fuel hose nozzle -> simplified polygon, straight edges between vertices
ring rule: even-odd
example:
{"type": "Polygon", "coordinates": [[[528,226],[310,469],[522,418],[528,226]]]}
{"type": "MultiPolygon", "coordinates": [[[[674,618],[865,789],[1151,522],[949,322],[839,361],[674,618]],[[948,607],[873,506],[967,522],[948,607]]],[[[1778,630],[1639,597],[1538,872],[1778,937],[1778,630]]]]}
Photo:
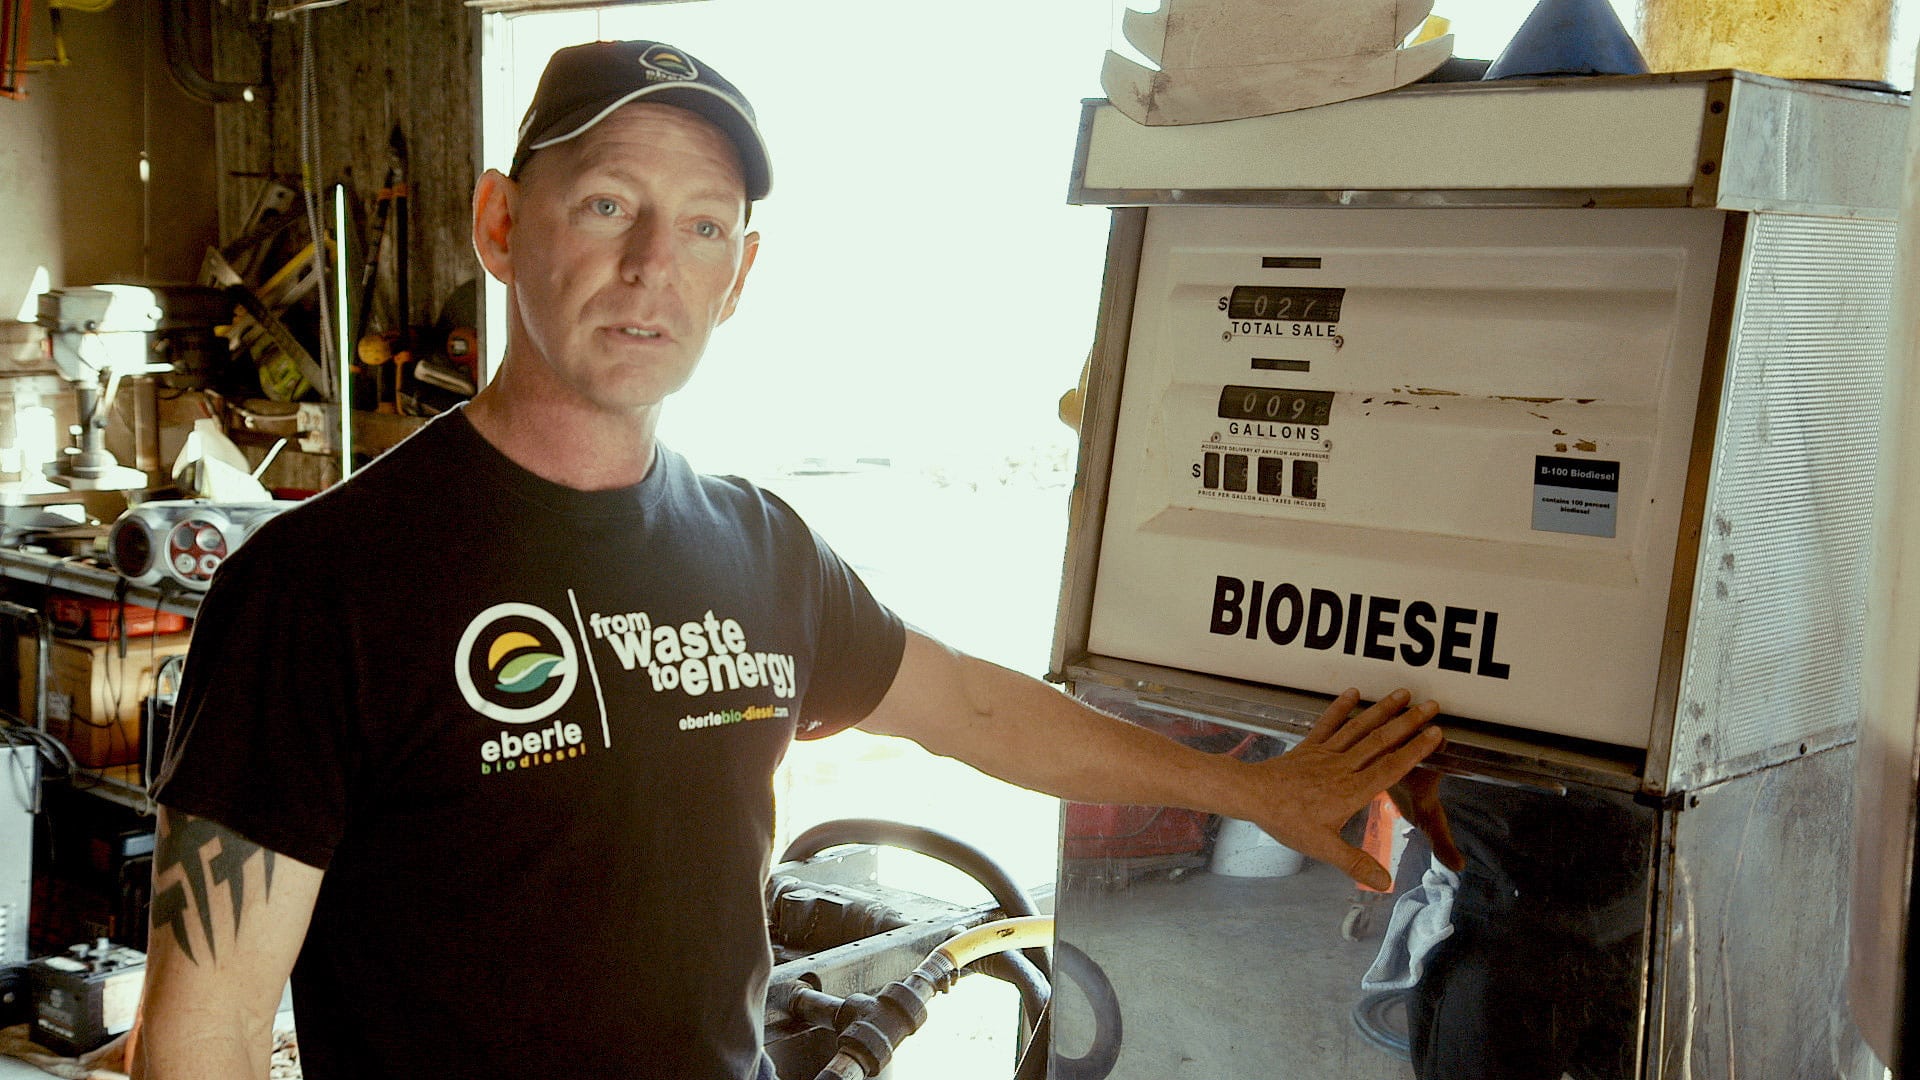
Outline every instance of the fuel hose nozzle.
{"type": "Polygon", "coordinates": [[[909,976],[888,985],[876,995],[855,994],[847,998],[836,1021],[840,1032],[834,1057],[815,1080],[865,1080],[878,1075],[889,1063],[898,1045],[926,1021],[927,1005],[934,995],[951,988],[965,966],[980,958],[1002,952],[1049,944],[1054,924],[1050,917],[1021,917],[992,922],[961,933],[932,951],[909,976]]]}

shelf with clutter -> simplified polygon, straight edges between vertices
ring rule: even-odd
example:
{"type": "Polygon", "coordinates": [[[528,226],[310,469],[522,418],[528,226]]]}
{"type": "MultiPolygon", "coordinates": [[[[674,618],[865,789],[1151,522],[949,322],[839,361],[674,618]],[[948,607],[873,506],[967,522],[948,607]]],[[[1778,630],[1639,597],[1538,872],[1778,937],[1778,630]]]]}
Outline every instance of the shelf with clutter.
{"type": "Polygon", "coordinates": [[[180,285],[59,287],[39,292],[36,319],[0,324],[0,612],[15,642],[0,651],[19,690],[0,697],[14,708],[6,738],[38,754],[45,774],[144,814],[159,738],[153,719],[186,650],[198,598],[223,560],[268,516],[336,483],[477,391],[480,379],[477,284],[456,288],[432,325],[407,325],[404,263],[389,265],[404,248],[404,199],[383,188],[370,231],[356,225],[346,184],[332,189],[340,213],[315,242],[291,189],[268,182],[238,240],[206,252],[198,282],[180,285]]]}
{"type": "MultiPolygon", "coordinates": [[[[456,287],[432,325],[399,327],[400,302],[380,305],[378,245],[362,271],[359,303],[327,307],[324,295],[348,296],[354,268],[338,254],[329,268],[319,254],[352,250],[357,244],[301,242],[298,218],[274,228],[257,226],[238,242],[207,251],[200,282],[191,285],[101,286],[47,289],[39,295],[36,321],[0,323],[0,548],[43,539],[64,554],[75,530],[102,530],[130,506],[155,499],[228,497],[196,487],[182,464],[194,440],[219,435],[246,460],[233,462],[259,482],[262,497],[303,497],[335,484],[435,416],[471,398],[481,382],[476,282],[456,287]]],[[[353,229],[343,211],[339,232],[353,229]]]]}

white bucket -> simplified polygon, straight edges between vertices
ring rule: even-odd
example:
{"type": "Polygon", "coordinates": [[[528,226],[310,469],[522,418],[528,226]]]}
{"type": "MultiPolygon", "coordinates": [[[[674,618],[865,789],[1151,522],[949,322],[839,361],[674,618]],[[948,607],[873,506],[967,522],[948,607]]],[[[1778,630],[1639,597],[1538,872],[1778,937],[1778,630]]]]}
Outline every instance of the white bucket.
{"type": "Polygon", "coordinates": [[[1242,820],[1222,818],[1208,866],[1214,874],[1234,877],[1257,878],[1285,877],[1298,873],[1304,866],[1306,857],[1276,841],[1256,825],[1242,820]]]}

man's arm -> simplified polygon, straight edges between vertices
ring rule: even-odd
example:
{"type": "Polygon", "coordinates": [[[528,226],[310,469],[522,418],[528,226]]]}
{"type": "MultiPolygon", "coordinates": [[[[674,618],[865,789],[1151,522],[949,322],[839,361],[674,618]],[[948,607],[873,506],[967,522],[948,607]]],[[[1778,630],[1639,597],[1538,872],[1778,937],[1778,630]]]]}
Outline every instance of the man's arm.
{"type": "Polygon", "coordinates": [[[154,866],[147,973],[131,1067],[134,1080],[263,1080],[268,1076],[273,1022],[284,987],[305,935],[323,872],[259,846],[214,821],[161,808],[159,813],[154,866]]]}
{"type": "MultiPolygon", "coordinates": [[[[1073,801],[1175,806],[1251,821],[1291,848],[1335,866],[1358,881],[1381,889],[1390,886],[1387,870],[1339,836],[1341,827],[1376,794],[1396,783],[1444,741],[1430,722],[1439,709],[1432,701],[1410,707],[1403,690],[1354,715],[1358,694],[1351,690],[1335,701],[1301,744],[1282,756],[1250,764],[1188,747],[1085,706],[1037,680],[954,651],[910,628],[902,664],[878,709],[859,726],[866,731],[907,737],[934,753],[959,759],[1003,780],[1073,801]]],[[[1431,832],[1444,832],[1443,820],[1428,820],[1431,832]]]]}

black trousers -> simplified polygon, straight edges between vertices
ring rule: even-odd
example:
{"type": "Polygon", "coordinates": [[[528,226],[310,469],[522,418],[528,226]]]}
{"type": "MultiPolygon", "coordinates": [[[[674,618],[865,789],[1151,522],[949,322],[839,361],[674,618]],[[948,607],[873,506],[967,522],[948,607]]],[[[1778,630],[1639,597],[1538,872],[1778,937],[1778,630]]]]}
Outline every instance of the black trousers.
{"type": "Polygon", "coordinates": [[[1510,920],[1495,920],[1455,907],[1455,933],[1437,947],[1408,1005],[1414,1074],[1422,1080],[1559,1080],[1567,1073],[1579,1080],[1624,1080],[1631,1077],[1637,1051],[1639,954],[1644,935],[1636,934],[1606,945],[1510,920]]]}

